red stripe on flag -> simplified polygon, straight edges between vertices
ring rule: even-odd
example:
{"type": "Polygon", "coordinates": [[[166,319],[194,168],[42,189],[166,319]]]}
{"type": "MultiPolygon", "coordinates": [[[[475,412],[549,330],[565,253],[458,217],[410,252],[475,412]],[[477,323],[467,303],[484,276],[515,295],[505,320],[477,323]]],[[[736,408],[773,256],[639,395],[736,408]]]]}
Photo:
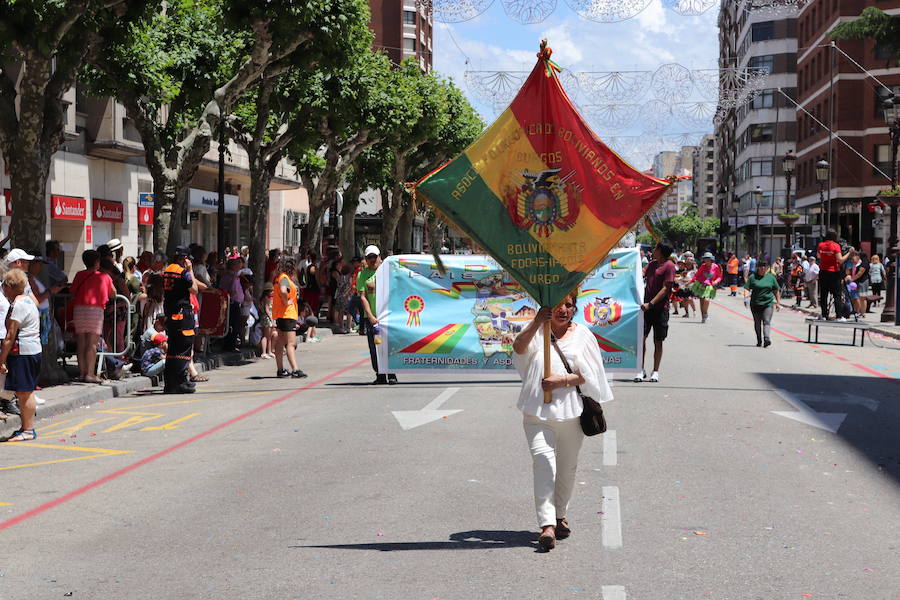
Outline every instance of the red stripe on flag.
{"type": "Polygon", "coordinates": [[[647,212],[667,187],[668,183],[648,176],[634,169],[602,143],[581,118],[567,97],[555,75],[551,78],[547,78],[543,64],[539,61],[510,107],[537,154],[543,157],[561,156],[562,160],[547,164],[553,168],[557,163],[564,168],[557,176],[581,187],[584,206],[599,220],[614,228],[633,226],[640,216],[647,212]]]}
{"type": "Polygon", "coordinates": [[[456,324],[449,324],[399,351],[402,353],[415,353],[454,326],[456,324]]]}

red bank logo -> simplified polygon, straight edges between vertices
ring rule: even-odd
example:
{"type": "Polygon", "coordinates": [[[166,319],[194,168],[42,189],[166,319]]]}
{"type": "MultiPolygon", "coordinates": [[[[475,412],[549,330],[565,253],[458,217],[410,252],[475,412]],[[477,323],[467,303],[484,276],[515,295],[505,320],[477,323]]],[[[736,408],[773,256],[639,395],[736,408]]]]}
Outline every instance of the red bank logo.
{"type": "Polygon", "coordinates": [[[86,202],[85,198],[53,195],[51,196],[52,202],[52,216],[57,219],[74,220],[85,220],[86,216],[86,202]]]}

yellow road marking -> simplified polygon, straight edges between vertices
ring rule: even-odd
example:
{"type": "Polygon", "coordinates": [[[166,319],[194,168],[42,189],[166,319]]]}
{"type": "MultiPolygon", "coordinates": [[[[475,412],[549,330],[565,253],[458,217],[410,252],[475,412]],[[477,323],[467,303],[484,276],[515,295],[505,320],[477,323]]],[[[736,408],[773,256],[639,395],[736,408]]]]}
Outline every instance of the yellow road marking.
{"type": "Polygon", "coordinates": [[[107,433],[115,431],[144,423],[165,416],[162,414],[152,414],[148,413],[143,415],[138,414],[130,417],[118,424],[110,427],[102,431],[102,433],[107,433]]]}
{"type": "Polygon", "coordinates": [[[60,428],[43,429],[43,435],[71,435],[89,425],[93,425],[115,419],[115,417],[109,417],[107,418],[98,419],[92,418],[87,418],[80,422],[74,425],[60,428]]]}
{"type": "Polygon", "coordinates": [[[11,506],[12,504],[13,503],[4,502],[0,502],[0,506],[11,506]]]}
{"type": "Polygon", "coordinates": [[[66,423],[73,421],[75,419],[68,419],[53,423],[49,423],[45,426],[40,428],[35,428],[37,432],[44,432],[44,429],[57,427],[66,423]]]}
{"type": "Polygon", "coordinates": [[[0,467],[0,471],[53,464],[80,460],[84,460],[98,457],[109,456],[131,453],[131,451],[100,448],[96,448],[72,446],[66,446],[55,444],[46,444],[29,442],[26,444],[9,444],[8,447],[31,448],[41,448],[80,453],[86,454],[81,456],[43,461],[32,463],[0,467]]]}
{"type": "Polygon", "coordinates": [[[201,413],[193,413],[165,424],[158,426],[145,427],[140,430],[145,431],[168,430],[176,429],[180,426],[179,424],[187,420],[199,415],[201,413]]]}

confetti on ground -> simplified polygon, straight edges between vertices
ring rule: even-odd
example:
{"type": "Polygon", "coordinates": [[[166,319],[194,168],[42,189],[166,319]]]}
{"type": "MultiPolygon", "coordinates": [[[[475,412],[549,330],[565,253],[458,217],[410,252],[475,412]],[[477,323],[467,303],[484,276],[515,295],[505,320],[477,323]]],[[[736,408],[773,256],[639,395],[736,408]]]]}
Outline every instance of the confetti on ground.
{"type": "Polygon", "coordinates": [[[804,452],[805,451],[797,449],[799,450],[795,450],[796,453],[800,454],[804,454],[804,452]]]}
{"type": "Polygon", "coordinates": [[[90,436],[92,437],[95,437],[97,434],[92,432],[91,434],[90,432],[90,436]]]}
{"type": "Polygon", "coordinates": [[[377,531],[376,536],[381,537],[383,537],[385,534],[382,532],[378,532],[377,531]]]}
{"type": "Polygon", "coordinates": [[[700,531],[693,531],[694,535],[703,536],[707,536],[708,534],[708,532],[700,531]]]}
{"type": "Polygon", "coordinates": [[[874,570],[870,568],[864,568],[863,570],[866,572],[871,572],[874,570]]]}
{"type": "Polygon", "coordinates": [[[61,438],[57,440],[60,442],[64,442],[68,441],[64,438],[61,438]]]}

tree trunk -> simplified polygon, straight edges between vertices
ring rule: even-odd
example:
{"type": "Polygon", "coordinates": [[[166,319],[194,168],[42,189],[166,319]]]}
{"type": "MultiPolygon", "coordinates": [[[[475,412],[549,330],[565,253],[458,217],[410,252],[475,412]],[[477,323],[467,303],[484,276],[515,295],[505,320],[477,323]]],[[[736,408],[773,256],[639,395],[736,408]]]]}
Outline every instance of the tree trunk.
{"type": "Polygon", "coordinates": [[[153,244],[154,252],[167,253],[170,236],[170,228],[173,224],[174,208],[176,204],[176,181],[164,175],[159,175],[153,177],[154,211],[153,244]]]}
{"type": "Polygon", "coordinates": [[[381,190],[383,210],[383,224],[380,239],[382,253],[386,255],[393,253],[394,246],[397,228],[400,220],[403,200],[401,185],[399,193],[396,187],[391,191],[381,190]],[[389,208],[385,200],[389,195],[393,197],[389,208]]]}
{"type": "Polygon", "coordinates": [[[331,195],[323,192],[315,203],[312,195],[310,198],[309,217],[306,240],[304,251],[311,251],[315,252],[317,256],[321,257],[322,251],[322,230],[324,214],[328,207],[328,203],[324,200],[331,195]]]}
{"type": "Polygon", "coordinates": [[[411,203],[407,203],[400,217],[397,232],[397,239],[395,243],[400,253],[411,253],[415,250],[412,245],[414,223],[416,214],[411,203]]]}
{"type": "Polygon", "coordinates": [[[38,151],[11,157],[9,168],[12,191],[11,201],[13,209],[9,233],[10,233],[10,248],[35,249],[43,250],[43,243],[47,227],[46,216],[46,207],[47,203],[46,188],[51,158],[38,151]]]}
{"type": "Polygon", "coordinates": [[[339,243],[343,257],[348,260],[357,254],[355,231],[355,217],[359,202],[362,185],[352,181],[345,191],[342,209],[341,211],[342,223],[339,243]]]}
{"type": "Polygon", "coordinates": [[[268,219],[270,206],[270,200],[269,189],[273,174],[259,157],[253,157],[250,163],[251,188],[250,193],[250,251],[251,269],[254,274],[257,285],[253,288],[257,297],[261,297],[264,281],[266,260],[268,219]]]}

